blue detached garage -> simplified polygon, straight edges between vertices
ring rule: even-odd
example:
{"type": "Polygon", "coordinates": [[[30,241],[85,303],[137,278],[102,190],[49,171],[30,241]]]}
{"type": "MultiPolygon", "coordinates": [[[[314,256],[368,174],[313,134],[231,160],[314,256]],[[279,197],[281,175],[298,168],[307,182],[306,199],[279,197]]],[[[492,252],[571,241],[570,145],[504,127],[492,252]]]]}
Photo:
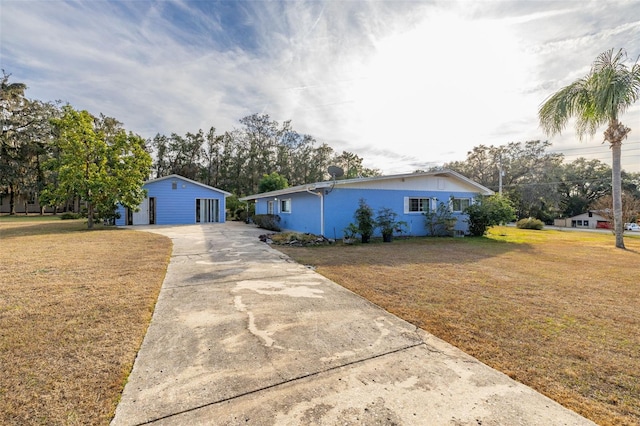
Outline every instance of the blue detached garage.
{"type": "Polygon", "coordinates": [[[148,181],[142,186],[147,192],[147,196],[136,210],[129,209],[119,206],[118,211],[121,217],[116,220],[116,225],[168,225],[225,222],[225,199],[230,193],[175,174],[148,181]]]}

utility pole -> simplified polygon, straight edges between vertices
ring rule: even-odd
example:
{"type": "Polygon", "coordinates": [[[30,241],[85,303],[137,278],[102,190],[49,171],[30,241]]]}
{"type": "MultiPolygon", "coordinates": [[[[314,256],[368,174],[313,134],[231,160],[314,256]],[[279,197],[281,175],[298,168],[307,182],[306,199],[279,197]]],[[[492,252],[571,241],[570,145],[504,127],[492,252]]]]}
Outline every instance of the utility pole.
{"type": "Polygon", "coordinates": [[[500,196],[502,196],[503,178],[504,172],[502,168],[502,164],[501,157],[499,157],[499,167],[498,165],[499,171],[499,192],[500,196]]]}

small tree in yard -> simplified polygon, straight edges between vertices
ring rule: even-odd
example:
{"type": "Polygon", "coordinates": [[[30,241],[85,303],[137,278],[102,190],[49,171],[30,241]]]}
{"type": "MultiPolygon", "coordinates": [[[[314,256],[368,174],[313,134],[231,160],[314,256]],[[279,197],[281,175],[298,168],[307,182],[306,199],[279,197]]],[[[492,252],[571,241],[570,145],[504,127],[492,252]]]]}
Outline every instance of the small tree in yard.
{"type": "Polygon", "coordinates": [[[455,224],[457,220],[454,218],[448,203],[439,202],[436,209],[434,210],[429,209],[422,214],[425,216],[425,224],[429,231],[429,236],[448,236],[452,234],[455,224]]]}
{"type": "Polygon", "coordinates": [[[48,167],[57,173],[57,182],[44,189],[41,198],[52,205],[57,205],[74,196],[80,197],[87,205],[87,225],[90,230],[93,226],[95,217],[100,218],[113,219],[118,203],[130,209],[137,208],[146,195],[142,187],[150,172],[152,160],[145,146],[145,141],[142,137],[126,132],[116,120],[106,117],[95,118],[86,111],[77,111],[69,106],[64,106],[62,118],[51,120],[57,135],[55,144],[59,154],[48,161],[48,167]]]}
{"type": "Polygon", "coordinates": [[[378,210],[378,214],[376,218],[376,224],[381,230],[383,238],[383,242],[391,242],[394,231],[395,232],[401,233],[407,224],[405,221],[397,221],[398,214],[394,212],[391,208],[384,207],[378,210]]]}
{"type": "MultiPolygon", "coordinates": [[[[640,199],[635,198],[631,193],[624,191],[622,193],[622,221],[626,223],[628,222],[635,223],[640,215],[640,199]]],[[[614,213],[612,209],[613,202],[610,194],[599,199],[593,204],[592,209],[597,210],[600,215],[608,219],[610,223],[614,223],[614,213]]]]}
{"type": "Polygon", "coordinates": [[[365,199],[361,198],[359,201],[359,208],[355,211],[354,216],[358,230],[358,232],[361,236],[362,243],[368,243],[373,233],[376,226],[376,223],[374,219],[374,210],[367,204],[365,199]]]}
{"type": "Polygon", "coordinates": [[[469,231],[473,236],[480,236],[484,235],[489,227],[507,223],[515,219],[515,210],[509,199],[498,195],[493,195],[486,197],[482,197],[476,200],[476,202],[465,209],[465,213],[468,215],[469,231]]]}

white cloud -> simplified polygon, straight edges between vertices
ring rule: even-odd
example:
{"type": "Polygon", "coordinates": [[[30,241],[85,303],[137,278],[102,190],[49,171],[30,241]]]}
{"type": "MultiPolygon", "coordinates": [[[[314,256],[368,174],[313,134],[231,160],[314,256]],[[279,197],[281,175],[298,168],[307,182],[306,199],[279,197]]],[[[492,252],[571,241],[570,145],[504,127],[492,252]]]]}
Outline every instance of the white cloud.
{"type": "MultiPolygon", "coordinates": [[[[543,2],[531,1],[453,2],[337,1],[317,2],[73,2],[52,1],[30,2],[4,0],[0,17],[2,66],[15,80],[28,83],[28,96],[46,100],[63,99],[74,106],[116,117],[132,130],[146,137],[216,127],[219,132],[233,129],[243,116],[264,111],[279,121],[291,119],[295,128],[333,146],[335,150],[350,150],[365,158],[365,164],[388,173],[409,171],[445,161],[464,159],[467,151],[480,144],[487,145],[546,138],[537,126],[537,108],[549,94],[587,72],[594,57],[610,47],[626,47],[631,55],[640,55],[640,9],[631,2],[543,2]]],[[[572,154],[600,139],[577,143],[570,128],[563,136],[553,138],[554,148],[567,148],[572,154]]],[[[629,144],[640,142],[640,108],[633,108],[623,118],[633,129],[629,144]]],[[[640,171],[640,156],[622,156],[625,169],[640,171]]]]}

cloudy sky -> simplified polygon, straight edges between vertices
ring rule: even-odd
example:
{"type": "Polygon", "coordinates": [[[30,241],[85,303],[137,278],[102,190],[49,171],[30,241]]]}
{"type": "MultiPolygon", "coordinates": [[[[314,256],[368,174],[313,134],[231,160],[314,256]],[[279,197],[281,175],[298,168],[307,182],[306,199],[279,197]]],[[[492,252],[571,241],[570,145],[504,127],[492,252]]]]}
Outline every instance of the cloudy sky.
{"type": "MultiPolygon", "coordinates": [[[[126,128],[147,138],[160,134],[195,132],[215,127],[219,133],[240,127],[238,120],[253,113],[268,113],[276,121],[292,120],[293,128],[333,147],[337,152],[352,151],[365,159],[365,165],[389,173],[411,172],[448,161],[463,160],[473,147],[547,138],[538,126],[537,108],[553,92],[586,74],[597,55],[611,48],[626,48],[631,65],[640,54],[640,1],[525,0],[395,1],[374,0],[284,1],[251,0],[223,1],[64,1],[0,0],[0,62],[13,81],[27,83],[27,97],[46,101],[61,100],[79,108],[117,118],[126,128]]],[[[569,162],[582,155],[610,163],[610,150],[602,143],[602,132],[580,143],[570,127],[562,135],[551,139],[553,151],[563,152],[569,162]]],[[[640,102],[621,118],[633,131],[623,147],[623,169],[640,172],[640,102]]]]}

